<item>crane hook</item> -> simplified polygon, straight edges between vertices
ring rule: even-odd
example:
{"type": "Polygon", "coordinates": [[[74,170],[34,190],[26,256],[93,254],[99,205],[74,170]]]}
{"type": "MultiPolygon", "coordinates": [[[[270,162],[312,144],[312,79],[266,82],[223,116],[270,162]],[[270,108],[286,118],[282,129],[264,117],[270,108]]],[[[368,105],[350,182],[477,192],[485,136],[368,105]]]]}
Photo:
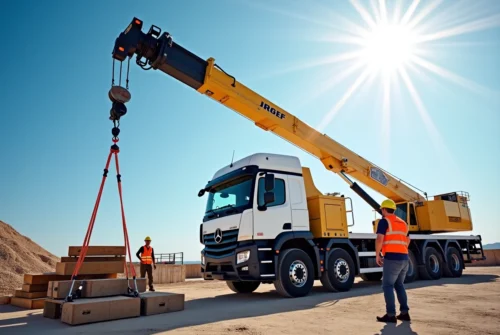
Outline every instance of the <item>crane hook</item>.
{"type": "Polygon", "coordinates": [[[126,89],[120,86],[113,86],[108,93],[108,96],[112,102],[112,107],[110,111],[110,120],[115,121],[119,121],[121,117],[125,115],[127,111],[125,104],[130,100],[131,96],[130,92],[126,89]]]}

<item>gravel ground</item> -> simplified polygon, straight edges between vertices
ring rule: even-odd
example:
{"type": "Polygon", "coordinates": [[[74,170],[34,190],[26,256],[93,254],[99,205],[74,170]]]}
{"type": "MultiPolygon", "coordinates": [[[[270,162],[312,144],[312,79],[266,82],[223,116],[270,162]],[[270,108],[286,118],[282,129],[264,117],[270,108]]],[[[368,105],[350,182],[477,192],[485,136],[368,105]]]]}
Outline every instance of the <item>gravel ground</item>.
{"type": "Polygon", "coordinates": [[[186,295],[185,310],[179,312],[71,327],[63,324],[59,321],[43,318],[41,310],[27,311],[10,306],[0,306],[0,333],[5,334],[147,334],[230,334],[253,335],[268,334],[272,335],[285,334],[447,334],[500,334],[500,267],[467,268],[461,278],[447,278],[436,281],[418,281],[407,285],[412,322],[399,322],[395,325],[386,325],[375,321],[375,316],[384,314],[384,300],[379,283],[366,283],[358,280],[351,291],[343,293],[328,293],[317,281],[311,295],[303,298],[287,299],[278,296],[273,285],[262,285],[253,295],[243,296],[233,294],[223,282],[209,282],[193,280],[178,284],[158,286],[156,290],[182,293],[186,295]]]}

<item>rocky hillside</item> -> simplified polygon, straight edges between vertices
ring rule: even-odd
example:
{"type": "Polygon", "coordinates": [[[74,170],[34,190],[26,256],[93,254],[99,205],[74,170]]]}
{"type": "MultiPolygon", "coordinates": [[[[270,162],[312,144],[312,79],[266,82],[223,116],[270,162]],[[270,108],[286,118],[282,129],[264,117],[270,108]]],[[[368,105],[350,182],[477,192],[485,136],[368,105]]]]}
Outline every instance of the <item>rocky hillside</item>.
{"type": "Polygon", "coordinates": [[[55,265],[60,259],[44,249],[27,237],[18,233],[14,228],[8,224],[0,221],[0,295],[9,294],[13,294],[16,289],[21,288],[23,281],[23,275],[26,273],[36,273],[51,272],[55,271],[55,265]]]}

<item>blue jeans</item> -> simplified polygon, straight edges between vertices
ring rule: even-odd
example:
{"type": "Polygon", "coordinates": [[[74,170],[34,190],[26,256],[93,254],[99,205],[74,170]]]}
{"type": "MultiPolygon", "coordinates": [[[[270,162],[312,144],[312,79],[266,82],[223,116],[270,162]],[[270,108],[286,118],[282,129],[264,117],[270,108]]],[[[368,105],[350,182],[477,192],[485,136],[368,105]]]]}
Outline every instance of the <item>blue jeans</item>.
{"type": "Polygon", "coordinates": [[[392,260],[384,259],[382,284],[386,305],[386,313],[390,316],[396,315],[395,299],[394,291],[395,289],[400,307],[400,311],[406,314],[409,310],[407,303],[407,295],[404,286],[404,282],[409,266],[409,260],[392,260]]]}

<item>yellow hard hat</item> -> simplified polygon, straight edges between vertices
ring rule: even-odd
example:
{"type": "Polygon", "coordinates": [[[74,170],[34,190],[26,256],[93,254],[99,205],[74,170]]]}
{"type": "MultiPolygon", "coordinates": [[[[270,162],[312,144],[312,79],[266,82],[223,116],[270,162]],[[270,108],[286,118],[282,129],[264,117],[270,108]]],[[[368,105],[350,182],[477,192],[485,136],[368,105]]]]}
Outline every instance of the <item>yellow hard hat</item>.
{"type": "Polygon", "coordinates": [[[145,239],[145,241],[151,241],[151,239],[148,235],[145,239]]]}
{"type": "Polygon", "coordinates": [[[396,210],[396,205],[394,201],[390,199],[385,199],[381,204],[381,208],[387,208],[391,209],[396,210]]]}

